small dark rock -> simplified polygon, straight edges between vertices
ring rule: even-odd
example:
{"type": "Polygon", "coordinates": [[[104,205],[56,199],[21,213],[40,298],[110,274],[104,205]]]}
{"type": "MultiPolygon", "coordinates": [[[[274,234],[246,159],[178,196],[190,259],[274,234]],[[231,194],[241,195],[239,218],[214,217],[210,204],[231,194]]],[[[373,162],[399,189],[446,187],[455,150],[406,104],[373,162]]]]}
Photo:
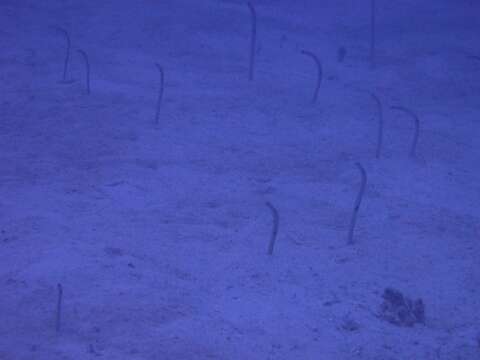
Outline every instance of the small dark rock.
{"type": "Polygon", "coordinates": [[[360,327],[359,323],[352,319],[347,317],[348,318],[344,318],[342,323],[341,326],[342,330],[350,332],[352,332],[356,331],[360,329],[360,327]]]}
{"type": "Polygon", "coordinates": [[[124,251],[123,250],[119,248],[109,247],[105,247],[104,250],[105,253],[109,256],[113,257],[118,256],[122,256],[124,255],[124,251]]]}
{"type": "Polygon", "coordinates": [[[425,307],[422,299],[418,299],[414,301],[404,296],[400,291],[390,288],[386,288],[383,294],[383,303],[381,304],[380,315],[381,318],[395,325],[410,327],[418,323],[425,324],[425,307]]]}

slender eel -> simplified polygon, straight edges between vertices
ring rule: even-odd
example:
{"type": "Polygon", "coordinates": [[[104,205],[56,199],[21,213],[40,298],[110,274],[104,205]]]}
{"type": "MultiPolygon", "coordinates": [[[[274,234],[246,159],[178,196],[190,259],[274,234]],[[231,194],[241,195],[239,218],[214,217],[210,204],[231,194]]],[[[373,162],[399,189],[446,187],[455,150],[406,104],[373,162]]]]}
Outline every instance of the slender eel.
{"type": "Polygon", "coordinates": [[[157,101],[155,119],[155,124],[158,125],[159,123],[160,112],[162,101],[164,89],[164,72],[162,67],[157,63],[154,64],[157,68],[160,74],[160,88],[158,97],[157,101]]]}
{"type": "Polygon", "coordinates": [[[256,11],[252,3],[248,2],[247,4],[249,8],[251,15],[252,22],[251,27],[250,49],[249,64],[249,80],[252,81],[254,77],[255,54],[256,43],[257,25],[257,20],[256,11]]]}
{"type": "Polygon", "coordinates": [[[370,21],[371,19],[370,26],[370,65],[372,69],[375,68],[376,64],[375,58],[376,54],[375,52],[376,42],[376,2],[375,0],[371,0],[371,16],[370,21]]]}
{"type": "Polygon", "coordinates": [[[314,103],[317,101],[318,95],[322,80],[323,74],[321,61],[319,59],[315,54],[309,51],[303,50],[302,49],[301,53],[313,59],[317,67],[318,72],[317,73],[317,81],[313,96],[311,101],[314,103]]]}
{"type": "Polygon", "coordinates": [[[361,176],[361,184],[360,189],[357,196],[354,207],[349,228],[348,237],[348,245],[352,245],[354,243],[353,236],[355,226],[358,212],[361,204],[366,185],[367,181],[367,176],[365,170],[360,163],[355,163],[356,166],[360,172],[361,176]]]}
{"type": "Polygon", "coordinates": [[[78,53],[80,54],[84,61],[86,70],[86,84],[87,94],[90,94],[90,65],[88,57],[85,51],[78,49],[78,53]]]}
{"type": "Polygon", "coordinates": [[[410,149],[409,156],[413,158],[414,156],[415,158],[416,148],[417,144],[419,135],[419,119],[417,115],[411,110],[407,108],[400,106],[392,106],[391,109],[400,111],[405,113],[414,119],[415,125],[415,130],[414,135],[410,149]]]}
{"type": "Polygon", "coordinates": [[[55,27],[55,29],[64,35],[67,43],[67,47],[64,62],[63,72],[63,76],[62,80],[63,82],[67,82],[67,75],[69,62],[70,56],[71,42],[70,37],[68,31],[60,27],[55,27]]]}
{"type": "Polygon", "coordinates": [[[267,202],[266,205],[271,211],[273,218],[273,226],[270,240],[268,248],[268,255],[272,255],[273,254],[275,242],[278,234],[279,222],[279,215],[277,209],[269,202],[267,202]]]}
{"type": "Polygon", "coordinates": [[[370,95],[375,102],[377,107],[378,123],[377,141],[376,154],[376,158],[379,159],[381,154],[381,150],[383,139],[383,123],[384,125],[383,116],[383,108],[381,102],[377,96],[373,93],[370,93],[370,95]]]}
{"type": "Polygon", "coordinates": [[[56,321],[55,326],[57,334],[59,331],[60,333],[61,323],[61,312],[63,293],[63,289],[61,283],[57,284],[57,300],[56,317],[56,321]]]}

